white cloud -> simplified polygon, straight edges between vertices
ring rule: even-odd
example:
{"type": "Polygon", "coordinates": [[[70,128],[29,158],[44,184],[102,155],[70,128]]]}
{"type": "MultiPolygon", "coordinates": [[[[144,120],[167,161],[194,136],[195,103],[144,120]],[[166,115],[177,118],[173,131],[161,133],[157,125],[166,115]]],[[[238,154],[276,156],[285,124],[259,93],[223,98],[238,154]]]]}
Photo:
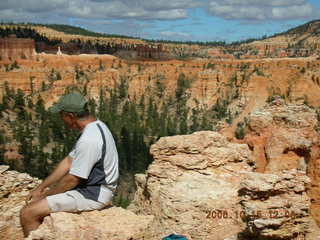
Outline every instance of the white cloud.
{"type": "MultiPolygon", "coordinates": [[[[309,2],[306,0],[224,0],[223,2],[224,4],[233,5],[241,5],[246,6],[251,5],[264,6],[288,6],[306,4],[304,3],[309,2]]],[[[216,2],[218,2],[217,0],[216,2]]]]}
{"type": "MultiPolygon", "coordinates": [[[[22,11],[27,16],[34,13],[34,18],[39,20],[36,14],[40,14],[44,12],[49,12],[53,15],[58,15],[66,17],[98,19],[122,19],[129,18],[139,20],[139,19],[143,20],[147,19],[162,20],[181,19],[187,17],[187,9],[199,5],[198,1],[194,0],[178,0],[174,1],[162,0],[150,0],[148,1],[140,0],[74,0],[1,0],[0,5],[0,15],[2,20],[6,20],[6,15],[2,15],[2,11],[7,10],[22,11]]],[[[16,14],[15,14],[9,18],[12,19],[16,14]]]]}
{"type": "Polygon", "coordinates": [[[140,7],[128,6],[121,2],[117,1],[113,1],[107,5],[99,3],[100,6],[96,6],[96,3],[91,3],[87,5],[79,5],[77,4],[64,11],[65,16],[88,18],[99,19],[123,19],[130,18],[138,20],[143,20],[147,19],[154,20],[160,20],[181,19],[187,17],[187,11],[184,9],[173,9],[153,11],[149,11],[140,7]]]}
{"type": "Polygon", "coordinates": [[[163,31],[159,33],[161,34],[160,35],[168,37],[190,37],[191,35],[187,33],[179,32],[167,31],[163,31]]]}
{"type": "Polygon", "coordinates": [[[209,14],[227,19],[253,20],[256,21],[278,19],[289,19],[309,17],[319,17],[315,7],[310,4],[308,0],[147,0],[53,0],[1,0],[0,5],[0,12],[1,20],[23,19],[23,15],[25,15],[25,19],[39,21],[46,20],[44,13],[47,13],[47,17],[54,16],[59,16],[67,18],[94,19],[106,20],[115,19],[156,20],[165,20],[184,19],[188,17],[188,9],[199,7],[207,10],[209,14]],[[12,15],[8,15],[8,11],[12,11],[12,15]]]}
{"type": "Polygon", "coordinates": [[[221,17],[225,19],[230,19],[251,21],[274,20],[282,19],[286,20],[300,18],[315,18],[320,16],[318,9],[310,4],[308,0],[223,0],[210,0],[209,5],[208,12],[212,15],[221,17]]]}
{"type": "Polygon", "coordinates": [[[42,12],[53,11],[65,8],[68,4],[68,1],[64,0],[23,0],[25,1],[17,0],[1,0],[0,5],[0,9],[3,9],[22,10],[26,12],[42,12]]]}
{"type": "Polygon", "coordinates": [[[170,1],[166,0],[147,0],[149,1],[141,0],[133,0],[135,1],[130,0],[126,0],[131,6],[132,2],[136,2],[139,6],[143,6],[144,9],[155,11],[160,10],[179,9],[184,9],[196,7],[201,5],[201,1],[189,0],[174,0],[170,1]]]}
{"type": "Polygon", "coordinates": [[[220,16],[226,19],[236,19],[257,20],[263,20],[267,18],[267,16],[264,10],[265,9],[260,8],[256,6],[241,6],[229,5],[219,4],[215,2],[211,2],[209,8],[209,12],[214,15],[220,16]]]}
{"type": "Polygon", "coordinates": [[[285,8],[279,8],[281,7],[273,8],[272,11],[272,16],[277,19],[287,19],[298,18],[296,17],[302,18],[307,16],[311,16],[315,14],[314,9],[311,5],[307,4],[308,5],[296,6],[289,6],[285,8]]]}

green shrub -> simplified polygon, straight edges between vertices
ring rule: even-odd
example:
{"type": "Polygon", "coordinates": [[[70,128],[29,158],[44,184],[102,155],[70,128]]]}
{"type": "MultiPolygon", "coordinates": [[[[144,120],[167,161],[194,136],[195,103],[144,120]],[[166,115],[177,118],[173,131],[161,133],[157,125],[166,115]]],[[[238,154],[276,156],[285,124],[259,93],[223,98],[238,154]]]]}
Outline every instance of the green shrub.
{"type": "Polygon", "coordinates": [[[243,122],[239,122],[237,125],[237,127],[235,131],[235,137],[238,139],[243,139],[245,135],[246,131],[245,133],[245,123],[243,122]]]}

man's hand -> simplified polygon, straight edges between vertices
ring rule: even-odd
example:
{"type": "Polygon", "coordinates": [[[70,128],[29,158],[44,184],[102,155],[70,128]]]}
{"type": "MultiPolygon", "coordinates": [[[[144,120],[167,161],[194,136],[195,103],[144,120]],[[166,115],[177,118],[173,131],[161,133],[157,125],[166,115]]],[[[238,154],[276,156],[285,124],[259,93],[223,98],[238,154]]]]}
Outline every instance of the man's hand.
{"type": "Polygon", "coordinates": [[[26,198],[26,204],[28,204],[31,200],[31,202],[45,198],[47,195],[45,190],[49,187],[58,182],[67,174],[71,166],[72,161],[71,157],[68,156],[62,160],[58,165],[54,171],[36,188],[31,191],[26,198]]]}
{"type": "Polygon", "coordinates": [[[28,204],[30,202],[36,201],[41,199],[45,197],[46,197],[46,196],[43,189],[42,189],[38,187],[36,188],[31,191],[30,192],[26,198],[26,204],[28,204]]]}

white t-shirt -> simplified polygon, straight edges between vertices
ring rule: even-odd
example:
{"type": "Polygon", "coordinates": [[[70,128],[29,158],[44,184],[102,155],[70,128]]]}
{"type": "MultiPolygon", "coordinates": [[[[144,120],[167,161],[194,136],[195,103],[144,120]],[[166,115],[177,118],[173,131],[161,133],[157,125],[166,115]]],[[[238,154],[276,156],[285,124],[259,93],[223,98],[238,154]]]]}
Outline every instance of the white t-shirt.
{"type": "Polygon", "coordinates": [[[117,181],[119,176],[118,155],[115,143],[111,133],[107,126],[99,120],[97,120],[86,125],[80,137],[77,141],[73,150],[69,154],[73,159],[69,173],[79,177],[85,179],[82,184],[76,187],[76,190],[80,192],[86,198],[105,203],[111,200],[113,193],[117,186],[117,181]]]}

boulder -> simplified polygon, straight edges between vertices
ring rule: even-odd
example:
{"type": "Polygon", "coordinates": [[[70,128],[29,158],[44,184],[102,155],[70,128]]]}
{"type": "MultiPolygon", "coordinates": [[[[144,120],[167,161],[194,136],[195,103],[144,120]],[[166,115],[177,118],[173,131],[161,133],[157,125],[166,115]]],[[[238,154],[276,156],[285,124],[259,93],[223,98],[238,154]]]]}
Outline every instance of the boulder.
{"type": "MultiPolygon", "coordinates": [[[[43,224],[36,230],[30,233],[28,239],[58,240],[71,239],[84,239],[88,240],[92,239],[124,240],[128,239],[135,240],[141,240],[148,236],[144,234],[148,232],[146,231],[153,219],[153,216],[138,216],[132,212],[118,207],[112,207],[100,211],[84,212],[76,214],[62,212],[58,213],[54,213],[44,219],[43,224]]],[[[9,171],[9,166],[0,165],[0,239],[13,240],[18,240],[23,239],[22,229],[20,223],[19,217],[21,208],[24,206],[26,197],[31,189],[35,188],[41,181],[25,173],[20,173],[16,171],[9,171]]]]}
{"type": "Polygon", "coordinates": [[[40,182],[38,178],[33,178],[29,175],[25,173],[20,173],[16,171],[10,171],[8,166],[4,165],[0,165],[0,239],[14,240],[18,240],[23,238],[22,230],[20,224],[19,216],[21,208],[25,205],[25,199],[28,194],[30,190],[37,186],[40,182]]]}
{"type": "Polygon", "coordinates": [[[288,104],[282,99],[278,98],[261,109],[253,112],[249,115],[247,131],[244,141],[249,145],[253,152],[253,157],[257,165],[257,172],[273,173],[280,172],[284,170],[296,169],[304,172],[310,177],[311,181],[307,191],[312,203],[311,206],[311,212],[318,225],[320,225],[320,169],[319,171],[320,154],[319,141],[320,143],[319,124],[316,111],[302,103],[288,104]]]}
{"type": "Polygon", "coordinates": [[[190,235],[193,240],[208,239],[216,240],[228,238],[245,229],[245,223],[239,218],[220,216],[218,212],[227,209],[232,212],[241,212],[239,192],[241,182],[254,168],[251,153],[247,145],[228,142],[225,137],[216,132],[205,131],[183,136],[164,137],[151,147],[151,152],[154,157],[154,161],[149,167],[146,174],[136,174],[137,190],[134,201],[128,208],[139,214],[151,214],[156,217],[151,230],[152,239],[158,239],[173,232],[190,235]]]}
{"type": "Polygon", "coordinates": [[[310,180],[303,171],[291,170],[276,174],[250,173],[241,183],[241,188],[239,192],[241,196],[241,204],[243,208],[241,215],[246,222],[246,230],[240,234],[250,239],[299,239],[312,240],[320,237],[320,231],[310,213],[310,199],[306,193],[306,188],[310,182],[310,180]]]}
{"type": "Polygon", "coordinates": [[[257,164],[258,171],[262,172],[266,171],[271,173],[284,170],[294,169],[298,169],[306,171],[307,165],[311,158],[317,158],[319,154],[317,149],[312,149],[313,146],[317,146],[319,141],[319,135],[316,130],[318,122],[316,112],[312,109],[305,105],[287,104],[282,99],[278,99],[261,109],[253,112],[249,115],[247,133],[245,137],[245,141],[253,150],[255,160],[257,164]]]}
{"type": "Polygon", "coordinates": [[[254,172],[255,168],[254,158],[247,144],[231,143],[223,136],[216,132],[204,131],[189,135],[168,137],[164,137],[151,147],[154,160],[145,174],[136,174],[137,190],[134,201],[128,208],[139,214],[147,214],[154,215],[154,220],[149,230],[150,239],[158,239],[171,233],[175,233],[187,235],[194,240],[228,240],[277,239],[310,240],[320,236],[320,231],[310,213],[311,203],[306,191],[311,181],[304,170],[284,170],[271,174],[254,172]]]}
{"type": "Polygon", "coordinates": [[[37,239],[48,240],[63,240],[67,239],[72,240],[84,239],[89,240],[99,239],[118,240],[141,240],[146,238],[145,233],[153,218],[152,216],[138,216],[132,212],[119,207],[112,207],[107,209],[97,211],[83,212],[79,214],[75,214],[63,212],[54,213],[44,219],[43,224],[36,230],[31,232],[29,236],[26,240],[33,240],[37,239]]]}

